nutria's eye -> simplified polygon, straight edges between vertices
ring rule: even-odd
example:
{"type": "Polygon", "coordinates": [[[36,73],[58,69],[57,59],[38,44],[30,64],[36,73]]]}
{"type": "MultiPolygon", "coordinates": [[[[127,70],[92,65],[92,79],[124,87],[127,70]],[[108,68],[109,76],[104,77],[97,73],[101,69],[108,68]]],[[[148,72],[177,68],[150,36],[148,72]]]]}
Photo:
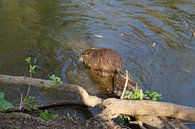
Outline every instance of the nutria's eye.
{"type": "Polygon", "coordinates": [[[90,52],[88,51],[84,54],[86,55],[90,55],[90,52]]]}

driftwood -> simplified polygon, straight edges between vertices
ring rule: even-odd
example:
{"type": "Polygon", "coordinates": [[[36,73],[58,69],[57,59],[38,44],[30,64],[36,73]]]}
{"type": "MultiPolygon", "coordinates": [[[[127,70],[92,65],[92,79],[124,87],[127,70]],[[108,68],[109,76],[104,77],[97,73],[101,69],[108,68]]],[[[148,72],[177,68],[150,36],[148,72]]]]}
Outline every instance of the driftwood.
{"type": "Polygon", "coordinates": [[[29,85],[40,88],[55,89],[66,92],[71,92],[79,95],[84,104],[87,106],[93,107],[98,105],[106,107],[105,108],[105,109],[102,113],[105,117],[112,118],[114,114],[115,115],[126,114],[136,116],[138,120],[143,120],[144,122],[143,118],[149,116],[154,116],[169,117],[186,120],[191,121],[195,121],[195,108],[179,105],[170,103],[162,102],[157,102],[146,100],[141,100],[137,101],[133,100],[124,100],[112,98],[106,99],[105,100],[97,97],[89,95],[83,88],[77,85],[71,84],[62,84],[62,86],[56,86],[53,81],[34,78],[32,78],[20,76],[0,75],[0,82],[3,83],[12,84],[29,85]]]}

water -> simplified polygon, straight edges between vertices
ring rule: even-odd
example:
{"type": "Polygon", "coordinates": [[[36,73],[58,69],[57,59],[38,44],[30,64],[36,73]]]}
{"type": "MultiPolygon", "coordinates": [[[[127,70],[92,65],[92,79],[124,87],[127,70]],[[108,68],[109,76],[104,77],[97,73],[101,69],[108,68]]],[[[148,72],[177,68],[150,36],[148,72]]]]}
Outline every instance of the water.
{"type": "MultiPolygon", "coordinates": [[[[90,90],[91,89],[98,91],[98,87],[94,88],[95,83],[91,79],[83,67],[77,63],[77,55],[87,48],[96,47],[101,47],[112,48],[118,51],[121,55],[125,63],[124,67],[130,71],[132,77],[142,88],[157,91],[161,93],[165,101],[195,107],[195,44],[194,32],[195,32],[195,0],[173,0],[167,1],[141,0],[138,2],[135,0],[124,1],[120,0],[84,0],[57,0],[53,1],[47,0],[25,0],[0,0],[0,68],[1,74],[22,75],[28,76],[28,67],[25,63],[24,59],[28,56],[33,57],[33,61],[37,66],[37,73],[33,76],[48,79],[50,74],[54,74],[62,77],[64,82],[78,84],[90,90]]],[[[5,91],[12,99],[10,91],[18,96],[18,90],[11,90],[2,84],[4,88],[0,88],[5,91]]],[[[35,94],[40,90],[34,90],[35,94]]]]}

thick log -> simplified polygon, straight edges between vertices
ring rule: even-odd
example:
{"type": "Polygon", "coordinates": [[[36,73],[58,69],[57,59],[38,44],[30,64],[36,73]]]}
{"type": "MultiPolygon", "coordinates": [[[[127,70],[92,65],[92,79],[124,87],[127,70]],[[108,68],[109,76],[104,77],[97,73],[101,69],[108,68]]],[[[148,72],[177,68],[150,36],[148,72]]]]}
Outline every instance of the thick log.
{"type": "Polygon", "coordinates": [[[57,89],[61,91],[75,93],[79,95],[80,95],[81,98],[85,105],[94,107],[95,106],[102,103],[102,99],[94,96],[89,95],[86,91],[86,90],[81,87],[77,85],[71,84],[67,84],[63,83],[62,85],[58,86],[56,86],[54,82],[49,80],[45,80],[36,78],[31,78],[22,76],[18,76],[2,75],[0,73],[0,82],[10,84],[27,85],[29,85],[40,88],[53,89],[57,89]]]}
{"type": "Polygon", "coordinates": [[[171,117],[181,119],[192,121],[195,121],[195,108],[185,106],[181,105],[174,104],[165,102],[158,102],[145,100],[139,101],[141,100],[124,100],[112,98],[111,98],[104,100],[103,104],[106,108],[110,110],[112,115],[127,114],[135,116],[139,115],[143,116],[147,115],[152,116],[171,117]]]}

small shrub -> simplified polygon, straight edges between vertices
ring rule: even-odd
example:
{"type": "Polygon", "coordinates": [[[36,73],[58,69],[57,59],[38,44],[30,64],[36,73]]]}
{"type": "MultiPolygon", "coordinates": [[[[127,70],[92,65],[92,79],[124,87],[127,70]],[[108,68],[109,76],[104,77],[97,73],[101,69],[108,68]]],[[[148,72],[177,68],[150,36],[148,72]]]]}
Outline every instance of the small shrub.
{"type": "Polygon", "coordinates": [[[23,106],[24,110],[28,111],[29,112],[38,110],[38,106],[39,105],[35,104],[35,97],[33,96],[26,96],[24,99],[23,106]]]}

